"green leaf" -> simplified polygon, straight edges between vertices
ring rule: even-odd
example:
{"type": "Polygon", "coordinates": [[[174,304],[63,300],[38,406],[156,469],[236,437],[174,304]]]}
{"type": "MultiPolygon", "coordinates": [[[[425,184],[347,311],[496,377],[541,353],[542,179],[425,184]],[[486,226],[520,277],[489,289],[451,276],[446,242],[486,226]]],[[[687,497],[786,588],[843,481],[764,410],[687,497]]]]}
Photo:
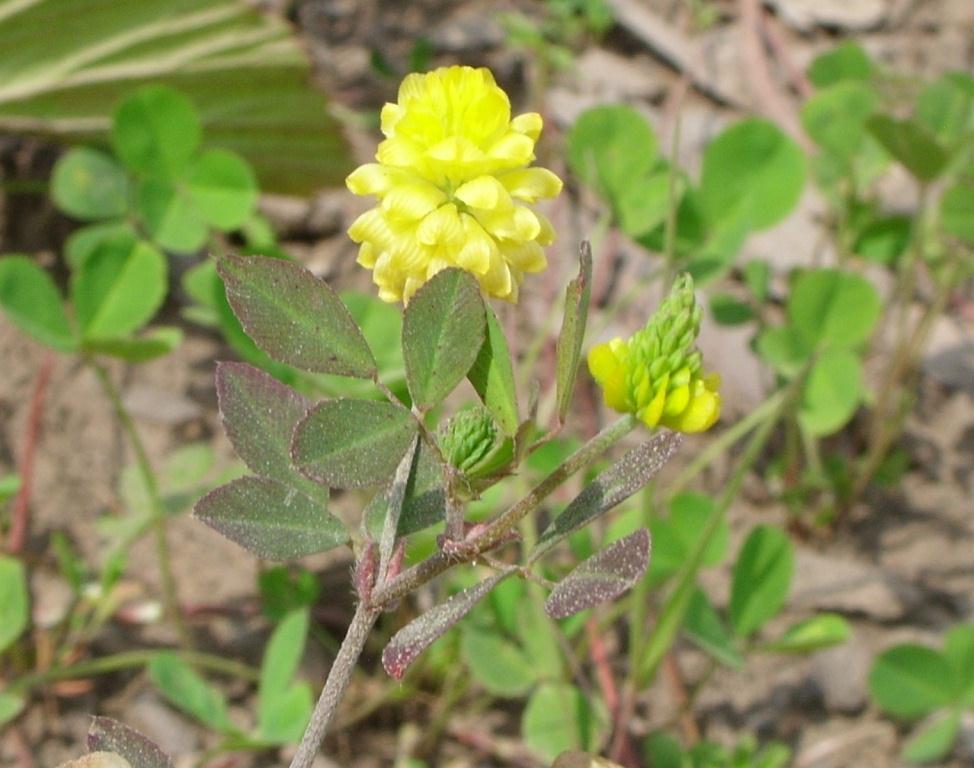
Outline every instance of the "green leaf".
{"type": "Polygon", "coordinates": [[[527,693],[538,680],[537,670],[517,645],[495,632],[470,627],[462,633],[461,650],[464,660],[474,678],[492,695],[508,698],[518,698],[527,693]]]}
{"type": "Polygon", "coordinates": [[[117,338],[138,330],[152,318],[164,300],[167,290],[167,264],[164,256],[150,244],[140,241],[126,243],[122,240],[103,241],[82,263],[72,278],[70,291],[84,339],[117,338]]]}
{"type": "Polygon", "coordinates": [[[92,718],[87,739],[89,750],[115,753],[128,761],[132,768],[173,768],[173,761],[154,743],[137,731],[111,718],[97,716],[92,718]]]}
{"type": "Polygon", "coordinates": [[[179,88],[198,107],[209,144],[236,151],[253,162],[264,186],[270,191],[304,195],[340,182],[354,166],[336,118],[331,115],[325,95],[312,84],[310,58],[289,20],[235,0],[153,0],[92,6],[89,0],[34,0],[22,7],[4,3],[0,29],[0,49],[6,52],[0,65],[0,132],[58,137],[71,142],[105,141],[111,128],[111,115],[120,99],[142,85],[163,83],[179,88]]]}
{"type": "Polygon", "coordinates": [[[861,81],[844,81],[815,94],[801,107],[801,122],[808,135],[821,147],[847,163],[851,163],[861,148],[866,136],[866,122],[879,105],[879,94],[861,81]]]}
{"type": "Polygon", "coordinates": [[[414,404],[424,410],[437,405],[466,377],[478,356],[485,337],[485,310],[478,283],[471,273],[450,267],[439,272],[417,291],[404,311],[402,345],[407,381],[414,404]]]}
{"type": "Polygon", "coordinates": [[[789,320],[810,345],[827,344],[838,348],[847,349],[858,347],[869,338],[878,319],[881,309],[881,302],[877,291],[868,280],[858,275],[834,269],[816,269],[802,272],[793,283],[787,309],[789,320]]]}
{"type": "Polygon", "coordinates": [[[0,726],[4,725],[18,716],[24,709],[26,705],[25,699],[20,695],[9,693],[4,691],[0,691],[0,726]]]}
{"type": "Polygon", "coordinates": [[[710,300],[710,309],[715,321],[720,325],[729,326],[741,325],[755,318],[754,312],[750,305],[737,299],[729,294],[714,294],[710,300]]]}
{"type": "Polygon", "coordinates": [[[757,259],[744,264],[741,271],[745,284],[754,300],[760,304],[764,303],[769,296],[772,273],[769,263],[763,260],[757,259]]]}
{"type": "Polygon", "coordinates": [[[964,72],[953,72],[942,75],[937,81],[928,85],[922,90],[917,99],[916,118],[941,141],[950,146],[963,142],[974,130],[974,78],[964,72]]]}
{"type": "Polygon", "coordinates": [[[851,629],[847,621],[839,615],[826,613],[793,624],[779,637],[761,646],[762,650],[783,653],[807,653],[846,642],[851,634],[851,629]]]}
{"type": "Polygon", "coordinates": [[[601,703],[591,701],[575,686],[562,683],[548,683],[537,688],[528,701],[522,717],[521,728],[523,738],[528,747],[542,759],[550,762],[565,750],[573,749],[590,750],[597,749],[608,728],[608,719],[601,703]]]}
{"type": "Polygon", "coordinates": [[[123,216],[127,213],[129,204],[129,184],[124,169],[111,157],[94,149],[83,147],[70,150],[57,161],[52,172],[51,183],[51,195],[55,203],[64,213],[82,220],[95,220],[123,216]]]}
{"type": "Polygon", "coordinates": [[[295,489],[273,479],[245,476],[215,489],[198,501],[195,507],[195,516],[228,538],[263,559],[286,560],[326,551],[348,543],[348,534],[340,520],[328,512],[324,506],[295,489]]]}
{"type": "Polygon", "coordinates": [[[15,474],[9,474],[5,475],[0,475],[0,507],[16,495],[19,491],[22,483],[20,477],[15,474]]]}
{"type": "Polygon", "coordinates": [[[183,333],[179,327],[161,326],[152,329],[141,337],[105,337],[85,341],[83,345],[86,351],[118,358],[133,363],[149,361],[173,352],[182,343],[183,333]]]}
{"type": "Polygon", "coordinates": [[[912,219],[907,216],[890,216],[875,219],[866,224],[859,232],[853,245],[853,251],[858,255],[869,260],[888,265],[894,265],[907,249],[912,231],[912,219]]]}
{"type": "Polygon", "coordinates": [[[217,149],[205,152],[193,162],[186,180],[188,195],[195,205],[197,212],[209,224],[225,232],[240,228],[255,212],[259,192],[256,178],[249,164],[236,154],[226,150],[217,149]]]}
{"type": "Polygon", "coordinates": [[[642,746],[642,753],[648,764],[654,768],[686,768],[683,752],[678,741],[662,731],[656,731],[648,735],[642,746]]]}
{"type": "Polygon", "coordinates": [[[961,717],[960,713],[955,711],[941,713],[935,717],[934,722],[924,725],[917,729],[904,746],[902,754],[905,761],[916,763],[922,763],[942,760],[951,752],[960,729],[961,717]]]}
{"type": "Polygon", "coordinates": [[[914,120],[898,120],[886,115],[876,115],[868,120],[867,127],[870,132],[891,155],[919,180],[929,182],[937,178],[946,166],[948,159],[947,153],[927,129],[914,120]]]}
{"type": "Polygon", "coordinates": [[[152,659],[148,666],[150,678],[167,700],[179,709],[194,717],[215,730],[223,732],[233,731],[233,727],[228,717],[226,701],[222,693],[208,683],[186,662],[174,652],[161,652],[152,659]]]}
{"type": "MultiPolygon", "coordinates": [[[[681,493],[673,497],[670,506],[670,514],[668,518],[655,517],[651,522],[650,529],[653,541],[653,555],[648,574],[652,584],[658,584],[679,571],[696,548],[702,532],[707,529],[711,516],[720,514],[713,499],[707,495],[695,493],[681,493]]],[[[726,520],[721,520],[715,533],[711,538],[703,555],[702,565],[710,567],[718,565],[725,557],[729,536],[729,527],[726,520]]]]}
{"type": "Polygon", "coordinates": [[[737,209],[743,211],[752,228],[758,230],[770,227],[785,217],[797,203],[804,187],[806,171],[805,155],[798,145],[771,122],[755,118],[736,123],[723,132],[705,149],[701,179],[701,200],[708,219],[716,223],[737,209]]]}
{"type": "Polygon", "coordinates": [[[398,680],[402,678],[410,664],[424,651],[466,615],[501,581],[511,575],[511,571],[502,571],[452,596],[444,602],[436,606],[412,621],[396,633],[383,650],[382,659],[383,666],[389,675],[398,680]]]}
{"type": "Polygon", "coordinates": [[[676,175],[675,183],[671,183],[670,172],[665,168],[648,176],[631,176],[618,193],[617,212],[621,228],[626,234],[635,239],[646,235],[665,222],[671,206],[679,206],[686,185],[682,175],[676,175]],[[676,197],[671,202],[671,196],[676,197]]]}
{"type": "Polygon", "coordinates": [[[256,474],[296,487],[312,499],[324,504],[328,501],[328,488],[315,483],[299,473],[291,462],[291,443],[296,425],[305,416],[311,404],[305,397],[266,373],[245,363],[218,362],[216,374],[216,388],[220,413],[227,435],[241,459],[256,474]]]}
{"type": "Polygon", "coordinates": [[[563,423],[571,406],[586,328],[591,289],[592,271],[592,257],[590,244],[586,241],[581,241],[579,258],[580,262],[578,275],[569,284],[566,289],[563,321],[556,348],[556,403],[559,422],[563,423]]]}
{"type": "Polygon", "coordinates": [[[974,246],[974,185],[962,183],[957,183],[946,190],[940,201],[940,215],[942,228],[947,233],[969,244],[974,246]]]}
{"type": "Polygon", "coordinates": [[[472,385],[495,420],[505,433],[511,436],[516,434],[519,423],[519,416],[515,380],[509,350],[504,333],[496,316],[491,308],[486,306],[486,315],[485,339],[477,357],[468,375],[472,385]]]}
{"type": "Polygon", "coordinates": [[[741,549],[734,567],[729,612],[732,627],[738,637],[747,637],[754,633],[779,611],[786,600],[790,586],[794,563],[794,558],[791,544],[786,535],[777,528],[769,525],[761,525],[752,530],[741,549]]]}
{"type": "Polygon", "coordinates": [[[587,184],[600,192],[617,211],[621,199],[626,196],[631,179],[642,179],[653,169],[657,159],[657,140],[652,128],[643,116],[632,107],[621,105],[595,107],[581,114],[572,126],[567,139],[568,162],[573,172],[587,184]]]}
{"type": "Polygon", "coordinates": [[[376,372],[375,360],[362,334],[345,306],[331,287],[300,266],[286,261],[258,256],[252,257],[227,256],[218,262],[218,272],[225,282],[227,298],[246,332],[262,350],[277,360],[308,371],[337,374],[370,379],[376,372]]]}
{"type": "Polygon", "coordinates": [[[944,654],[954,671],[958,697],[968,708],[974,708],[974,624],[965,624],[952,627],[946,635],[944,643],[944,654]]]}
{"type": "Polygon", "coordinates": [[[873,64],[861,45],[849,39],[831,50],[817,56],[813,61],[808,70],[809,79],[820,89],[843,81],[864,81],[871,78],[874,70],[873,64]]]}
{"type": "Polygon", "coordinates": [[[861,361],[856,354],[843,350],[829,350],[821,355],[814,363],[803,385],[798,415],[800,426],[812,435],[823,436],[835,433],[851,419],[863,397],[864,378],[861,361]]]}
{"type": "Polygon", "coordinates": [[[168,182],[149,177],[139,185],[136,203],[137,209],[146,229],[156,243],[167,251],[183,255],[196,253],[205,245],[208,235],[208,229],[196,206],[186,193],[168,182]]]}
{"type": "Polygon", "coordinates": [[[677,433],[667,432],[657,433],[648,441],[626,453],[621,459],[599,474],[565,509],[543,532],[531,556],[532,561],[538,558],[571,533],[588,524],[632,495],[652,479],[675,453],[683,438],[677,433]]]}
{"type": "Polygon", "coordinates": [[[26,256],[14,255],[0,258],[0,306],[15,325],[41,343],[61,352],[69,352],[75,350],[76,344],[62,304],[60,293],[49,275],[26,256]]]}
{"type": "Polygon", "coordinates": [[[762,330],[755,341],[755,349],[762,359],[778,372],[790,378],[799,372],[812,355],[814,350],[805,339],[804,335],[791,325],[775,327],[768,327],[762,330]]]}
{"type": "Polygon", "coordinates": [[[292,458],[302,473],[313,479],[335,488],[355,488],[381,484],[390,478],[411,444],[418,427],[411,413],[404,408],[387,402],[363,400],[340,399],[323,402],[312,408],[296,428],[292,443],[292,458]]]}
{"type": "Polygon", "coordinates": [[[563,619],[604,602],[613,600],[636,584],[644,573],[649,561],[650,540],[649,531],[643,528],[610,545],[578,565],[554,587],[545,603],[545,611],[552,618],[563,619]]]}
{"type": "MultiPolygon", "coordinates": [[[[421,441],[414,457],[413,467],[406,487],[397,527],[397,537],[403,537],[434,525],[444,518],[446,498],[441,465],[432,450],[425,442],[421,441]]],[[[388,493],[384,490],[376,494],[364,512],[368,529],[376,540],[380,536],[388,510],[388,493]]]]}
{"type": "Polygon", "coordinates": [[[294,611],[284,618],[276,628],[269,641],[262,661],[258,693],[258,722],[261,735],[271,741],[286,742],[299,738],[310,714],[312,704],[310,690],[306,685],[292,685],[291,681],[298,669],[302,658],[309,626],[309,613],[306,608],[294,611]],[[287,717],[283,716],[282,710],[287,713],[287,717]],[[303,711],[304,717],[299,716],[303,711]]]}
{"type": "Polygon", "coordinates": [[[309,722],[313,707],[313,699],[310,685],[302,681],[274,694],[268,701],[262,699],[258,730],[261,741],[273,744],[295,744],[299,742],[309,722]]]}
{"type": "Polygon", "coordinates": [[[275,629],[269,641],[262,661],[258,691],[260,697],[271,696],[286,690],[297,671],[302,658],[309,626],[309,613],[307,609],[300,609],[292,612],[281,621],[275,629]]]}
{"type": "Polygon", "coordinates": [[[28,622],[28,603],[29,599],[26,576],[23,564],[18,560],[12,557],[0,555],[0,653],[8,648],[21,634],[26,629],[28,622]]]}
{"type": "Polygon", "coordinates": [[[65,260],[72,271],[78,270],[83,262],[105,240],[117,241],[132,244],[138,239],[136,234],[130,223],[126,221],[111,221],[100,223],[91,224],[78,229],[71,233],[65,242],[64,251],[65,260]]]}
{"type": "Polygon", "coordinates": [[[516,636],[540,679],[555,681],[563,679],[565,663],[559,640],[562,630],[541,610],[542,604],[541,600],[542,592],[540,586],[527,584],[525,596],[516,607],[517,626],[516,636]]]}
{"type": "Polygon", "coordinates": [[[258,575],[258,585],[263,615],[273,622],[279,622],[296,609],[311,608],[317,601],[321,592],[316,576],[310,571],[303,568],[293,569],[284,565],[278,565],[260,571],[258,575]]]}
{"type": "Polygon", "coordinates": [[[199,117],[192,103],[181,93],[170,87],[162,85],[151,85],[140,88],[122,101],[113,115],[112,139],[117,155],[132,170],[163,180],[174,181],[180,177],[200,144],[202,133],[199,117]]]}
{"type": "Polygon", "coordinates": [[[745,660],[736,646],[733,638],[704,592],[698,588],[690,599],[684,620],[684,631],[692,641],[722,664],[738,669],[744,666],[745,660]]]}
{"type": "Polygon", "coordinates": [[[869,689],[877,704],[889,714],[906,719],[916,719],[953,703],[955,682],[954,673],[947,659],[935,650],[921,645],[903,644],[889,649],[876,658],[869,676],[869,689]]]}

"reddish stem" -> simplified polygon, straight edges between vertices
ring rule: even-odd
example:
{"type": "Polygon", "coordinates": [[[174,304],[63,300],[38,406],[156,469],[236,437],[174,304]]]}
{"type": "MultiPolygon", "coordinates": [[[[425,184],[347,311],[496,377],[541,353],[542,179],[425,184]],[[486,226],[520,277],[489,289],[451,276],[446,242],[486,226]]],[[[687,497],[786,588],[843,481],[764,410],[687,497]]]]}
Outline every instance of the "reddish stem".
{"type": "Polygon", "coordinates": [[[47,351],[41,365],[33,389],[24,439],[18,470],[21,484],[12,506],[12,521],[7,543],[8,552],[15,555],[22,552],[26,544],[29,529],[30,515],[30,504],[35,458],[45,395],[52,373],[56,357],[53,352],[47,351]]]}
{"type": "Polygon", "coordinates": [[[585,628],[589,644],[589,652],[605,702],[614,722],[619,710],[619,694],[610,668],[606,646],[599,632],[598,624],[595,618],[591,617],[586,621],[585,628]]]}

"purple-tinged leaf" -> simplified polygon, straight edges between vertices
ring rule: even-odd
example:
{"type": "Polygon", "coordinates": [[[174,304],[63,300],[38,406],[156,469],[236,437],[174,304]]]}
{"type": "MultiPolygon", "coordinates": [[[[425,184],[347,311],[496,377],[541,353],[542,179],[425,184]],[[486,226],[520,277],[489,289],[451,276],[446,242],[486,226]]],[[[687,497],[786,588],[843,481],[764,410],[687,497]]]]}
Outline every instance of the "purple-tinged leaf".
{"type": "Polygon", "coordinates": [[[137,731],[113,719],[104,717],[94,717],[87,735],[88,748],[92,752],[113,752],[123,757],[134,768],[173,768],[173,761],[157,745],[137,731]]]}
{"type": "Polygon", "coordinates": [[[291,442],[295,427],[310,408],[310,403],[305,397],[263,371],[244,363],[218,362],[216,373],[216,387],[220,412],[226,432],[237,453],[249,468],[257,474],[294,486],[319,502],[328,503],[328,489],[300,474],[292,463],[290,453],[291,442]]]}
{"type": "Polygon", "coordinates": [[[559,422],[563,423],[570,407],[579,365],[586,326],[591,289],[592,269],[591,247],[588,241],[582,241],[580,248],[580,261],[579,272],[576,278],[570,282],[566,290],[564,316],[556,350],[557,363],[556,390],[557,411],[559,422]]]}
{"type": "Polygon", "coordinates": [[[555,619],[565,618],[603,602],[611,601],[630,588],[641,578],[648,565],[650,553],[650,536],[647,529],[639,529],[632,534],[612,544],[581,563],[554,587],[544,605],[548,615],[555,619]]]}
{"type": "Polygon", "coordinates": [[[382,401],[347,399],[323,401],[309,411],[295,429],[291,447],[291,458],[302,473],[333,488],[356,488],[381,484],[391,477],[411,444],[418,427],[413,415],[403,407],[382,401]]]}
{"type": "Polygon", "coordinates": [[[228,538],[261,558],[273,560],[286,560],[326,551],[348,542],[348,534],[341,522],[327,511],[324,506],[297,490],[273,479],[248,476],[239,478],[208,493],[195,505],[195,516],[228,538]]]}
{"type": "Polygon", "coordinates": [[[621,459],[598,475],[545,530],[531,556],[531,561],[535,560],[572,532],[582,527],[625,500],[648,483],[662,468],[674,454],[682,442],[682,435],[665,430],[655,435],[648,441],[627,452],[621,459]]]}
{"type": "Polygon", "coordinates": [[[365,339],[345,305],[330,286],[299,265],[288,261],[261,256],[251,257],[227,256],[219,260],[217,268],[226,286],[227,299],[246,332],[259,348],[278,361],[309,371],[370,378],[377,372],[376,363],[365,339]]]}
{"type": "Polygon", "coordinates": [[[448,630],[464,617],[473,607],[504,579],[514,572],[514,568],[498,573],[483,581],[452,596],[448,600],[415,619],[394,635],[385,648],[382,655],[382,663],[388,674],[396,679],[401,679],[414,660],[448,630]]]}
{"type": "Polygon", "coordinates": [[[407,381],[410,393],[416,406],[423,409],[434,406],[444,399],[467,375],[477,358],[485,338],[485,311],[480,289],[475,278],[463,270],[451,268],[439,272],[418,290],[405,309],[403,318],[402,347],[407,381]]]}

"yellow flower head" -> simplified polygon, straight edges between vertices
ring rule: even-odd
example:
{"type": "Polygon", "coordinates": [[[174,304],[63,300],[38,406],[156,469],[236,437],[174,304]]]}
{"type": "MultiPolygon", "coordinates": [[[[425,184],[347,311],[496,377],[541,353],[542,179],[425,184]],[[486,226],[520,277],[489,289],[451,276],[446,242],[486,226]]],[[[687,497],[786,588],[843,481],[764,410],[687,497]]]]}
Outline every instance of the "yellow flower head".
{"type": "Polygon", "coordinates": [[[397,104],[387,103],[381,111],[381,130],[386,138],[377,146],[376,161],[357,168],[345,181],[354,194],[376,196],[379,205],[358,217],[349,229],[350,238],[361,244],[357,262],[371,270],[381,298],[390,302],[408,299],[421,285],[441,269],[454,265],[475,274],[485,294],[516,302],[522,275],[541,271],[547,266],[543,249],[555,236],[548,220],[529,206],[538,199],[557,196],[563,184],[558,177],[547,169],[527,167],[535,159],[534,146],[542,127],[542,118],[533,112],[511,118],[510,101],[487,69],[455,66],[407,76],[400,86],[397,104]]]}
{"type": "Polygon", "coordinates": [[[692,278],[683,274],[645,327],[626,340],[619,338],[592,348],[588,356],[589,370],[602,387],[605,403],[615,411],[633,413],[649,427],[661,425],[679,432],[699,432],[710,428],[720,416],[719,377],[715,374],[702,374],[702,354],[694,347],[703,311],[695,302],[692,278]]]}

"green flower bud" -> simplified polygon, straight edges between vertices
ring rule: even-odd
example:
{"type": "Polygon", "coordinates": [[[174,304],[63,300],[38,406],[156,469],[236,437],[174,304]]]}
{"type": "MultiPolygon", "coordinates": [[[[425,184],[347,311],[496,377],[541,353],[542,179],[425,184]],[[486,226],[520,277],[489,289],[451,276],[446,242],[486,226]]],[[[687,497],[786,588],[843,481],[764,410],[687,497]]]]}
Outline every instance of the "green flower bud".
{"type": "Polygon", "coordinates": [[[487,410],[478,406],[458,412],[449,422],[439,435],[439,444],[445,459],[462,471],[466,471],[477,465],[490,451],[494,447],[497,436],[497,426],[487,410]]]}

